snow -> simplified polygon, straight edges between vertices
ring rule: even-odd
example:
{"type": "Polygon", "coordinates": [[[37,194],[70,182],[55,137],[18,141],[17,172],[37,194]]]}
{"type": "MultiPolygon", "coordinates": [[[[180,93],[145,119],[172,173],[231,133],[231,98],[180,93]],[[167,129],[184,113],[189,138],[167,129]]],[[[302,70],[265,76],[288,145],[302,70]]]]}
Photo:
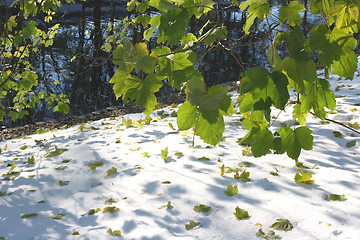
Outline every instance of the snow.
{"type": "MultiPolygon", "coordinates": [[[[195,137],[195,146],[190,145],[193,139],[191,131],[179,132],[170,128],[169,122],[176,128],[176,118],[168,116],[162,119],[154,112],[153,118],[158,120],[140,128],[136,123],[127,128],[122,124],[122,118],[137,120],[144,119],[144,114],[132,114],[112,119],[104,119],[86,124],[82,132],[79,125],[64,129],[1,142],[0,167],[0,237],[7,239],[197,239],[258,239],[256,235],[260,228],[265,232],[271,230],[284,239],[357,239],[360,235],[360,161],[359,135],[335,123],[325,124],[310,115],[307,119],[307,126],[313,130],[315,148],[311,151],[302,151],[299,161],[313,168],[303,169],[312,173],[313,184],[294,183],[294,175],[300,171],[295,168],[295,162],[284,155],[269,154],[265,157],[255,158],[251,155],[243,156],[242,151],[246,149],[235,142],[247,133],[238,122],[242,115],[236,114],[226,118],[225,140],[215,147],[203,143],[199,137],[195,137]],[[243,162],[252,162],[251,166],[241,168],[250,173],[250,183],[234,179],[234,171],[221,176],[221,166],[236,168],[243,162]],[[288,219],[294,227],[291,231],[285,231],[269,228],[277,219],[288,219]],[[246,220],[238,220],[234,214],[236,206],[249,212],[250,218],[246,220]],[[228,184],[237,185],[240,192],[234,196],[228,196],[224,193],[228,184]],[[201,203],[211,207],[210,213],[198,213],[192,209],[201,203]],[[17,165],[12,171],[19,172],[14,180],[5,181],[13,161],[17,165]],[[69,150],[57,156],[46,158],[47,152],[55,151],[55,147],[69,150]],[[346,201],[329,201],[329,194],[345,194],[346,201]],[[201,226],[186,231],[185,226],[191,221],[200,222],[201,226]],[[109,228],[122,231],[122,236],[117,236],[107,233],[109,228]],[[166,162],[161,158],[161,153],[167,146],[169,152],[166,162]],[[88,163],[103,162],[96,170],[91,170],[88,163]],[[120,209],[113,213],[103,212],[109,205],[120,209]],[[106,178],[107,171],[114,167],[118,172],[106,178]],[[342,138],[335,137],[332,131],[339,131],[346,136],[342,138]],[[357,144],[347,149],[346,144],[354,139],[357,144]],[[25,214],[37,213],[37,217],[21,218],[25,214]],[[66,214],[60,219],[52,219],[51,215],[66,214]],[[69,181],[68,185],[60,186],[59,181],[69,181]],[[36,164],[26,163],[33,156],[36,164]],[[101,210],[89,216],[89,210],[101,210]],[[269,173],[278,170],[278,177],[269,173]],[[183,156],[175,156],[176,151],[181,152],[183,156]],[[55,168],[68,166],[64,171],[55,168]],[[204,156],[210,160],[198,160],[204,156]],[[112,203],[104,203],[112,198],[112,203]],[[171,208],[165,207],[170,202],[171,208]]],[[[360,75],[358,71],[354,80],[339,79],[336,75],[331,75],[330,80],[337,97],[337,113],[328,114],[328,118],[345,123],[360,123],[360,107],[355,105],[360,103],[360,75]]],[[[279,117],[271,131],[281,123],[291,123],[292,108],[288,107],[279,117]]],[[[166,114],[177,109],[169,107],[164,108],[166,114]]]]}

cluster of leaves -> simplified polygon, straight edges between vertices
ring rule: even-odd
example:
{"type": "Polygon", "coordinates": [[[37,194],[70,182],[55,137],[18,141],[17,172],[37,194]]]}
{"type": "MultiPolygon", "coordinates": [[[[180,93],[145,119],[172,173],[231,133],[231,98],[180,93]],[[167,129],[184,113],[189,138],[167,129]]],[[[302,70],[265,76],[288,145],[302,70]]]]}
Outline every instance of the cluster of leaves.
{"type": "MultiPolygon", "coordinates": [[[[317,0],[311,1],[310,8],[311,13],[321,15],[325,21],[311,29],[309,36],[305,36],[300,27],[301,17],[300,12],[305,11],[305,7],[296,0],[282,5],[277,13],[270,12],[272,7],[266,0],[247,0],[240,4],[236,1],[229,1],[232,6],[247,14],[244,30],[245,35],[250,34],[255,23],[261,21],[268,21],[267,37],[263,39],[270,45],[266,55],[272,68],[255,67],[242,74],[240,95],[237,102],[244,117],[242,126],[250,132],[239,143],[251,146],[251,151],[255,157],[263,156],[271,151],[277,154],[287,154],[290,158],[297,159],[302,150],[311,150],[313,145],[312,131],[306,127],[306,118],[310,112],[324,121],[326,113],[325,108],[334,109],[336,104],[334,95],[330,88],[330,84],[326,79],[318,78],[312,56],[316,54],[327,75],[331,68],[341,77],[352,78],[357,66],[357,58],[353,50],[358,42],[352,35],[358,31],[360,24],[359,18],[360,8],[359,0],[343,1],[337,0],[325,1],[317,0]],[[292,116],[294,121],[298,121],[301,126],[292,128],[283,126],[275,131],[270,131],[272,107],[284,110],[290,99],[289,90],[294,89],[296,99],[292,116]],[[287,56],[282,58],[278,52],[278,46],[285,46],[287,56]]],[[[199,60],[196,49],[212,49],[226,45],[228,39],[226,27],[219,17],[214,20],[210,16],[218,16],[221,7],[212,0],[186,0],[180,1],[166,0],[162,1],[150,0],[142,1],[132,0],[127,3],[128,11],[136,12],[133,18],[124,19],[118,32],[109,37],[104,47],[107,51],[112,51],[114,62],[118,67],[110,82],[114,84],[114,91],[117,98],[122,97],[124,103],[133,101],[144,106],[148,116],[157,104],[155,95],[165,80],[173,87],[185,91],[187,98],[177,112],[177,122],[179,130],[186,130],[193,128],[195,133],[205,142],[214,145],[221,141],[225,126],[223,117],[233,113],[233,104],[227,92],[228,88],[217,85],[207,88],[201,73],[195,66],[199,60]],[[144,28],[143,42],[133,44],[125,38],[129,26],[144,28]],[[198,19],[207,15],[210,20],[197,32],[188,32],[189,18],[198,19]],[[150,49],[146,42],[151,38],[157,39],[157,45],[150,49]],[[150,7],[159,13],[151,16],[147,11],[150,7]]]]}
{"type": "MultiPolygon", "coordinates": [[[[25,0],[23,1],[16,1],[11,6],[7,6],[8,3],[4,2],[6,9],[4,18],[6,23],[0,24],[0,65],[2,70],[0,72],[0,99],[9,99],[10,101],[0,103],[0,122],[7,115],[14,121],[29,114],[28,109],[34,107],[42,102],[46,102],[52,110],[67,113],[69,112],[69,101],[63,93],[58,95],[41,90],[41,91],[35,89],[39,82],[38,76],[34,69],[30,60],[32,53],[39,51],[41,46],[49,47],[53,44],[53,40],[59,28],[59,24],[55,24],[48,29],[42,30],[38,22],[43,22],[50,24],[57,8],[61,6],[60,0],[35,1],[25,0]],[[12,8],[17,9],[12,11],[12,8]],[[11,15],[12,12],[16,14],[11,15]]],[[[66,0],[67,3],[74,2],[74,0],[66,0]]]]}

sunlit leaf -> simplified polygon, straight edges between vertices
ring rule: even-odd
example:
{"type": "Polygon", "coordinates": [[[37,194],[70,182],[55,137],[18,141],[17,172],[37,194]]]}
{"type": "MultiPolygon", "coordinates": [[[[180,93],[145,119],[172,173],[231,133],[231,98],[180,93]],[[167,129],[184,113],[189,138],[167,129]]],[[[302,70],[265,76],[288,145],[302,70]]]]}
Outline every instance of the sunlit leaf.
{"type": "Polygon", "coordinates": [[[68,151],[68,149],[64,148],[63,149],[59,148],[56,149],[56,150],[48,152],[48,153],[43,157],[48,158],[60,155],[66,151],[68,151]]]}
{"type": "Polygon", "coordinates": [[[280,239],[282,238],[278,235],[272,230],[266,232],[266,233],[261,229],[260,228],[256,234],[256,236],[260,239],[270,240],[273,239],[280,239]]]}
{"type": "Polygon", "coordinates": [[[344,194],[340,195],[336,194],[330,194],[329,196],[329,200],[334,201],[342,201],[346,200],[345,196],[344,194]]]}
{"type": "Polygon", "coordinates": [[[117,168],[113,167],[111,169],[107,170],[107,175],[103,178],[107,179],[111,176],[117,173],[117,168]]]}
{"type": "Polygon", "coordinates": [[[277,221],[270,226],[272,228],[281,230],[288,231],[292,229],[293,229],[293,225],[291,223],[288,219],[276,219],[277,221]]]}
{"type": "Polygon", "coordinates": [[[194,222],[192,219],[189,224],[185,224],[185,226],[186,230],[190,230],[198,226],[201,227],[201,226],[200,222],[194,222]]]}
{"type": "Polygon", "coordinates": [[[52,215],[51,218],[52,219],[58,220],[63,218],[66,214],[58,213],[59,214],[52,215]]]}
{"type": "Polygon", "coordinates": [[[295,178],[294,177],[295,182],[304,183],[310,184],[316,180],[311,180],[312,176],[311,172],[306,171],[298,167],[294,167],[300,171],[302,172],[300,173],[296,173],[295,178]]]}
{"type": "Polygon", "coordinates": [[[121,231],[119,230],[112,230],[110,227],[107,232],[108,233],[112,235],[119,236],[121,236],[121,231]]]}
{"type": "Polygon", "coordinates": [[[96,209],[91,209],[89,210],[88,215],[92,215],[102,210],[99,208],[96,209]]]}
{"type": "Polygon", "coordinates": [[[194,206],[193,210],[196,212],[200,212],[207,213],[211,210],[211,207],[201,204],[197,206],[194,206]]]}
{"type": "Polygon", "coordinates": [[[236,207],[235,210],[234,214],[238,220],[245,220],[250,218],[250,216],[247,210],[246,212],[245,210],[238,207],[236,207]]]}
{"type": "Polygon", "coordinates": [[[98,167],[103,165],[103,161],[96,161],[92,163],[89,163],[88,165],[91,169],[95,171],[97,167],[98,167]]]}
{"type": "Polygon", "coordinates": [[[238,189],[237,185],[231,186],[233,185],[229,184],[227,186],[227,190],[223,192],[228,196],[233,196],[238,194],[238,189]]]}
{"type": "Polygon", "coordinates": [[[109,207],[105,207],[103,210],[103,213],[107,213],[108,212],[112,214],[113,213],[120,210],[120,209],[114,206],[107,206],[109,207]]]}

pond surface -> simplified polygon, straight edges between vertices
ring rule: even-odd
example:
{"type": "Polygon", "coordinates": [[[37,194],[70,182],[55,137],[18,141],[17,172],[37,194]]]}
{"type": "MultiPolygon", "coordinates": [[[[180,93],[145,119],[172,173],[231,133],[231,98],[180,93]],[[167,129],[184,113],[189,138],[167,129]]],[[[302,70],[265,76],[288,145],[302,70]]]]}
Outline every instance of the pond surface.
{"type": "MultiPolygon", "coordinates": [[[[65,5],[59,9],[56,20],[51,24],[60,23],[60,28],[52,47],[42,49],[33,56],[32,60],[39,77],[40,82],[36,90],[43,90],[57,94],[62,93],[66,94],[71,102],[69,115],[81,115],[111,106],[121,105],[121,101],[115,99],[112,87],[109,81],[116,69],[112,62],[106,59],[112,56],[100,50],[107,36],[107,30],[109,22],[114,22],[127,16],[132,16],[126,10],[126,0],[88,0],[84,2],[78,0],[76,5],[65,5]],[[70,60],[76,55],[80,56],[73,61],[70,60]]],[[[250,44],[264,37],[264,33],[262,29],[262,22],[254,32],[243,40],[232,42],[233,53],[223,48],[216,48],[204,55],[206,49],[198,49],[199,56],[203,57],[198,69],[202,71],[207,85],[237,81],[241,72],[257,65],[267,66],[265,51],[268,47],[261,42],[250,44]]],[[[239,11],[228,9],[221,12],[220,17],[222,21],[228,27],[229,39],[238,39],[244,35],[242,28],[245,21],[245,15],[239,11]]],[[[62,117],[62,114],[54,113],[44,104],[31,111],[30,115],[14,123],[5,120],[1,125],[18,125],[62,117]]],[[[197,31],[204,25],[207,19],[190,19],[190,28],[192,32],[197,31]]],[[[304,17],[302,24],[305,33],[321,20],[317,19],[311,19],[304,17]]],[[[142,37],[142,30],[132,30],[131,38],[135,42],[140,42],[142,37]]],[[[172,89],[168,86],[164,86],[158,95],[165,95],[172,89]]],[[[150,41],[148,47],[155,46],[155,43],[150,41]]],[[[310,16],[310,12],[305,12],[303,16],[310,16]]]]}

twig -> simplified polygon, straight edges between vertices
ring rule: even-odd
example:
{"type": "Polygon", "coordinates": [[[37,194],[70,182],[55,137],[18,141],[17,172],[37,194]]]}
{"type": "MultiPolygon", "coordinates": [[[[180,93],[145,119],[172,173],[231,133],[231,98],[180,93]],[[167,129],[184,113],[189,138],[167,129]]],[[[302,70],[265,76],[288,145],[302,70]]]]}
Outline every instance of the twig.
{"type": "MultiPolygon", "coordinates": [[[[360,132],[353,128],[348,126],[348,125],[345,124],[337,121],[335,120],[330,119],[326,118],[323,118],[327,121],[329,121],[335,123],[344,127],[350,130],[351,131],[352,131],[360,135],[360,132]]],[[[319,118],[315,113],[311,112],[310,112],[312,115],[319,118]]]]}

